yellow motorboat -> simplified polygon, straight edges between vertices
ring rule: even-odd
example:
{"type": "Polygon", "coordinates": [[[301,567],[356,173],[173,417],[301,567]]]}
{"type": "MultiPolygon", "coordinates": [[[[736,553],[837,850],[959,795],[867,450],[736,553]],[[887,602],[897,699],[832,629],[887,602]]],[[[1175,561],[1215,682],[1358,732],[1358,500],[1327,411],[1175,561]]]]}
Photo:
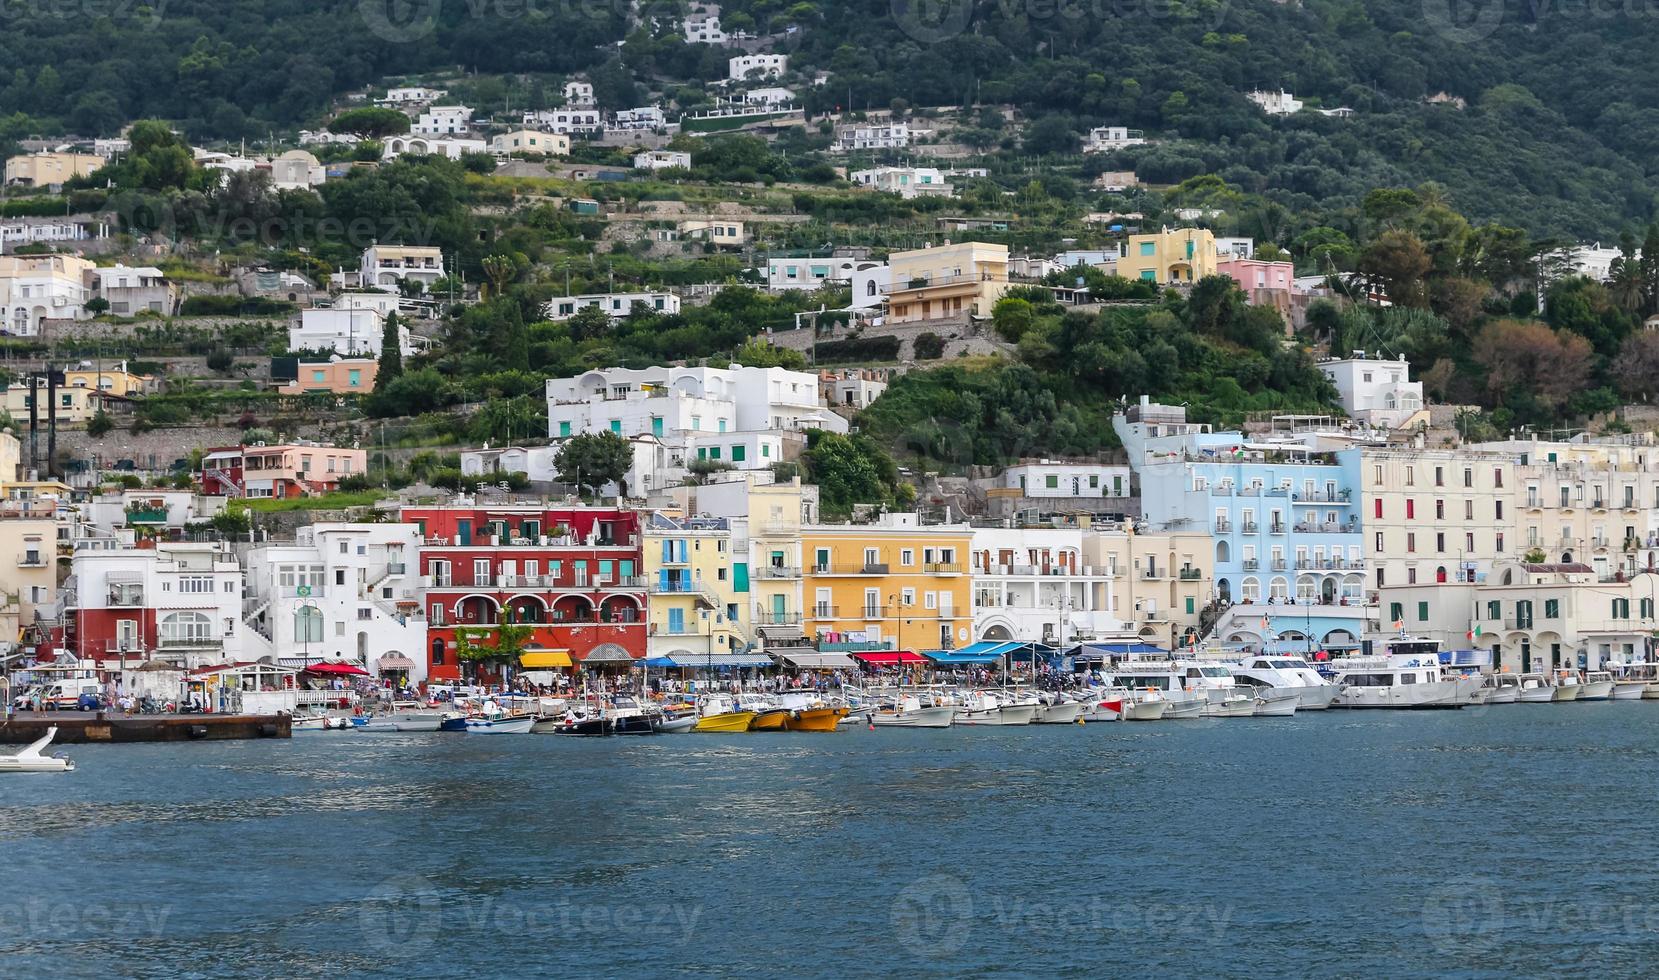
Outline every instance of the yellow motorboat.
{"type": "Polygon", "coordinates": [[[839,722],[849,714],[847,707],[814,707],[795,710],[784,720],[784,729],[791,731],[803,731],[828,732],[837,730],[839,722]]]}
{"type": "Polygon", "coordinates": [[[758,713],[751,711],[730,711],[707,715],[698,718],[693,728],[693,732],[747,732],[758,713]]]}
{"type": "Polygon", "coordinates": [[[783,730],[790,715],[789,711],[782,709],[767,709],[754,714],[749,729],[753,731],[770,730],[783,730]]]}

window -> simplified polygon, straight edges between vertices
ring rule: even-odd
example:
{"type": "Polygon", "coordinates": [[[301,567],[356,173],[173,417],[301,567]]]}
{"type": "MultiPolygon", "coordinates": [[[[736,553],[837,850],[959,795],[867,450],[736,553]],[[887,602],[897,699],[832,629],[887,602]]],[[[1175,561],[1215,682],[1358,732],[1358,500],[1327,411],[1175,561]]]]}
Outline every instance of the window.
{"type": "Polygon", "coordinates": [[[1406,552],[1415,552],[1415,532],[1407,532],[1406,537],[1406,552]]]}
{"type": "Polygon", "coordinates": [[[1625,598],[1616,598],[1612,600],[1612,618],[1617,619],[1630,619],[1629,600],[1625,598]]]}
{"type": "Polygon", "coordinates": [[[1411,520],[1415,518],[1414,500],[1408,497],[1405,503],[1405,516],[1407,520],[1411,520]]]}
{"type": "Polygon", "coordinates": [[[1444,485],[1443,470],[1443,466],[1435,466],[1434,471],[1434,485],[1438,487],[1444,485]]]}
{"type": "Polygon", "coordinates": [[[1392,622],[1399,622],[1403,620],[1403,605],[1398,602],[1392,602],[1389,607],[1390,610],[1389,617],[1392,622]]]}
{"type": "Polygon", "coordinates": [[[207,616],[197,612],[183,611],[169,614],[161,620],[158,629],[160,645],[171,646],[206,645],[213,641],[213,623],[207,616]]]}
{"type": "Polygon", "coordinates": [[[1560,619],[1560,601],[1557,599],[1546,599],[1544,603],[1544,618],[1551,620],[1560,619]]]}
{"type": "Polygon", "coordinates": [[[734,462],[742,462],[746,460],[746,447],[742,445],[733,445],[731,448],[731,460],[734,462]]]}
{"type": "Polygon", "coordinates": [[[1426,601],[1420,601],[1417,605],[1417,618],[1419,622],[1427,622],[1429,618],[1429,603],[1426,601]]]}
{"type": "Polygon", "coordinates": [[[1374,500],[1374,517],[1378,519],[1383,518],[1383,501],[1380,497],[1374,500]]]}
{"type": "Polygon", "coordinates": [[[905,548],[901,550],[900,564],[904,567],[913,567],[915,563],[915,554],[914,549],[905,548]]]}
{"type": "MultiPolygon", "coordinates": [[[[1495,600],[1487,601],[1486,608],[1486,618],[1490,620],[1497,620],[1501,619],[1501,601],[1495,600]]],[[[1548,604],[1546,610],[1546,617],[1549,617],[1548,604]]]]}
{"type": "Polygon", "coordinates": [[[1445,517],[1445,500],[1437,498],[1435,502],[1436,519],[1441,519],[1442,521],[1445,517]]]}

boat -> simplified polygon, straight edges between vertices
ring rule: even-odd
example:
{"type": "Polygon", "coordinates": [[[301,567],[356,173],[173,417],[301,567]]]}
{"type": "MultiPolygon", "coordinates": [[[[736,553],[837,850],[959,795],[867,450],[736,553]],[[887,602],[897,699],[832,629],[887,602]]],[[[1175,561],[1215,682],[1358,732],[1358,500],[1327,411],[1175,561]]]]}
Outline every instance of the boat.
{"type": "MultiPolygon", "coordinates": [[[[1169,660],[1149,660],[1145,661],[1131,661],[1121,666],[1110,675],[1114,686],[1137,692],[1155,691],[1167,706],[1159,717],[1168,720],[1188,720],[1201,717],[1207,697],[1204,693],[1188,687],[1186,669],[1169,660]]],[[[1195,677],[1204,677],[1202,667],[1194,665],[1195,677]]],[[[1129,720],[1146,720],[1131,716],[1129,720]]]]}
{"type": "Polygon", "coordinates": [[[36,773],[73,771],[76,765],[69,758],[50,755],[42,755],[42,751],[54,740],[58,729],[55,725],[47,728],[42,736],[14,754],[0,755],[0,772],[23,772],[36,773]]]}
{"type": "Polygon", "coordinates": [[[536,720],[533,716],[476,715],[465,718],[465,731],[470,735],[525,734],[530,732],[536,720]]]}
{"type": "Polygon", "coordinates": [[[1291,717],[1301,708],[1301,692],[1295,689],[1285,688],[1263,688],[1255,690],[1255,709],[1252,716],[1259,717],[1291,717]]]}
{"type": "Polygon", "coordinates": [[[815,695],[803,694],[784,694],[777,698],[778,704],[786,713],[783,728],[788,731],[830,732],[836,729],[849,712],[845,706],[829,704],[815,695]]]}
{"type": "Polygon", "coordinates": [[[531,729],[533,733],[581,736],[607,736],[613,734],[614,725],[613,720],[600,711],[578,713],[568,708],[564,716],[537,719],[531,729]]]}
{"type": "Polygon", "coordinates": [[[1555,700],[1555,690],[1549,681],[1549,677],[1542,673],[1531,672],[1518,675],[1518,703],[1547,703],[1555,700]]]}
{"type": "Polygon", "coordinates": [[[1074,724],[1081,720],[1085,706],[1082,702],[1056,696],[1049,696],[1040,700],[1034,722],[1038,724],[1074,724]]]}
{"type": "Polygon", "coordinates": [[[611,733],[618,735],[651,735],[658,734],[655,722],[660,710],[631,696],[620,695],[613,698],[610,705],[604,712],[611,722],[611,733]]]}
{"type": "Polygon", "coordinates": [[[918,695],[902,693],[888,701],[864,712],[864,719],[873,727],[932,728],[949,728],[955,723],[958,707],[948,704],[924,703],[918,695]]]}
{"type": "Polygon", "coordinates": [[[666,714],[657,717],[652,723],[658,734],[678,734],[692,731],[698,720],[695,714],[672,716],[666,714]]]}
{"type": "Polygon", "coordinates": [[[1521,691],[1520,678],[1516,675],[1505,673],[1486,675],[1483,682],[1487,695],[1484,703],[1490,705],[1518,703],[1521,691]]]}
{"type": "Polygon", "coordinates": [[[1340,691],[1336,706],[1348,708],[1420,709],[1457,709],[1472,703],[1473,694],[1481,682],[1479,678],[1446,674],[1437,654],[1438,645],[1432,641],[1400,640],[1388,644],[1389,652],[1380,656],[1360,656],[1344,658],[1331,662],[1335,672],[1334,682],[1340,691]]]}
{"type": "Polygon", "coordinates": [[[755,713],[749,724],[749,731],[780,731],[784,729],[789,714],[789,710],[779,707],[765,706],[755,713]]]}
{"type": "Polygon", "coordinates": [[[699,714],[692,731],[718,733],[747,732],[758,711],[744,710],[729,695],[716,693],[705,696],[699,707],[699,714]]]}
{"type": "Polygon", "coordinates": [[[354,730],[365,732],[394,732],[399,731],[390,717],[384,716],[359,716],[351,719],[354,730]]]}
{"type": "Polygon", "coordinates": [[[1035,719],[1038,705],[1033,703],[1019,704],[988,691],[976,691],[970,693],[956,709],[955,723],[969,726],[1006,727],[1032,724],[1035,719]]]}
{"type": "Polygon", "coordinates": [[[1648,689],[1659,682],[1659,664],[1647,662],[1639,662],[1613,665],[1615,679],[1612,700],[1638,700],[1648,697],[1648,689]]]}
{"type": "Polygon", "coordinates": [[[1123,692],[1106,692],[1094,691],[1083,703],[1083,710],[1080,717],[1085,723],[1115,721],[1123,720],[1123,711],[1126,698],[1123,692]]]}
{"type": "Polygon", "coordinates": [[[1338,688],[1300,657],[1274,654],[1264,654],[1245,658],[1229,666],[1236,683],[1256,688],[1258,696],[1269,690],[1292,690],[1298,695],[1298,711],[1324,710],[1330,707],[1340,694],[1338,688]]]}
{"type": "Polygon", "coordinates": [[[1202,717],[1220,718],[1251,717],[1256,713],[1257,699],[1252,695],[1239,692],[1226,694],[1220,697],[1206,699],[1202,702],[1200,713],[1202,717]]]}
{"type": "Polygon", "coordinates": [[[301,715],[291,718],[290,729],[292,733],[332,731],[349,731],[357,728],[349,718],[324,715],[301,715]]]}
{"type": "Polygon", "coordinates": [[[1575,701],[1579,699],[1584,687],[1575,672],[1564,668],[1556,671],[1554,675],[1554,701],[1559,702],[1575,701]]]}
{"type": "Polygon", "coordinates": [[[1578,701],[1593,701],[1608,700],[1616,687],[1616,683],[1612,673],[1607,671],[1586,671],[1583,675],[1583,682],[1578,701]]]}
{"type": "Polygon", "coordinates": [[[1129,697],[1123,702],[1122,717],[1128,721],[1154,721],[1164,719],[1168,713],[1172,703],[1155,690],[1146,689],[1139,692],[1131,692],[1129,697]]]}

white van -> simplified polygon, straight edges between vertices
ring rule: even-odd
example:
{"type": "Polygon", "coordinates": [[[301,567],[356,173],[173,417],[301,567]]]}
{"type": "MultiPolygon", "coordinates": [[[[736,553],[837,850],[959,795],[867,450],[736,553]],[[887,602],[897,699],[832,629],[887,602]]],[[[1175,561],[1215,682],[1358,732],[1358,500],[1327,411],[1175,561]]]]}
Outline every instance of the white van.
{"type": "Polygon", "coordinates": [[[101,694],[102,685],[95,677],[59,679],[30,687],[17,697],[14,703],[19,707],[26,707],[33,704],[37,695],[44,709],[75,710],[83,693],[97,697],[101,694]]]}

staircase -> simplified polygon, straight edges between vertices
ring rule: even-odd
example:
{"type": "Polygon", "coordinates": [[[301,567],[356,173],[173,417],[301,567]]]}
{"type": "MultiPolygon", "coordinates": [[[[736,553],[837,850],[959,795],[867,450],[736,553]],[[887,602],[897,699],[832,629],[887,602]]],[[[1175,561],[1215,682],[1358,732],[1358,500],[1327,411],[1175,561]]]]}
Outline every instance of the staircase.
{"type": "Polygon", "coordinates": [[[244,497],[243,489],[227,471],[214,468],[203,468],[203,474],[204,482],[210,478],[218,482],[224,491],[224,496],[231,497],[244,497]]]}
{"type": "Polygon", "coordinates": [[[252,632],[262,637],[269,642],[274,642],[270,625],[264,615],[270,605],[270,598],[260,599],[256,598],[244,601],[243,622],[252,632]]]}

